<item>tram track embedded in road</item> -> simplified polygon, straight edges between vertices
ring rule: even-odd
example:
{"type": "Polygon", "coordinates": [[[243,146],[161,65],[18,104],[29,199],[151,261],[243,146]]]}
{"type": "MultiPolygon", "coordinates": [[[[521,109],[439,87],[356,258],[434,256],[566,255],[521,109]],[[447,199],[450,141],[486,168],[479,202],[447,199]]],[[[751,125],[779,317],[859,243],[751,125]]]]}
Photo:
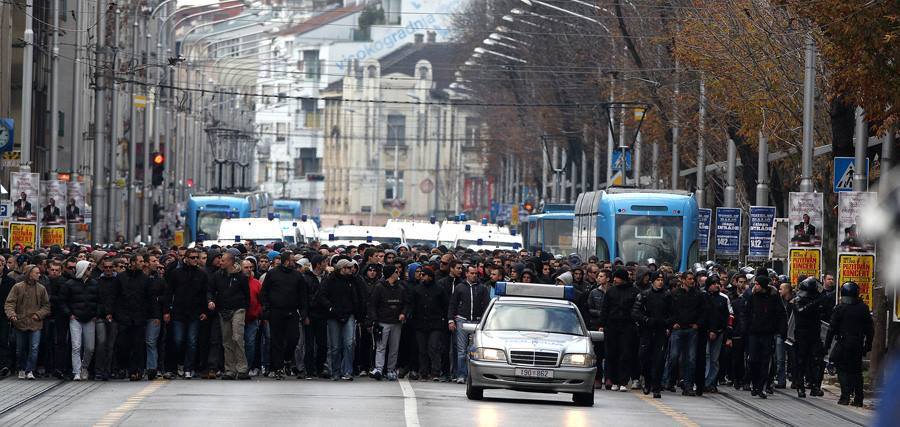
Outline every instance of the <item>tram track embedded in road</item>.
{"type": "Polygon", "coordinates": [[[797,425],[790,422],[743,400],[724,392],[721,391],[716,394],[725,398],[732,402],[736,403],[742,407],[771,420],[788,427],[798,427],[797,425]]]}
{"type": "Polygon", "coordinates": [[[58,381],[34,393],[32,393],[22,398],[9,403],[4,403],[0,407],[0,418],[2,418],[21,407],[42,397],[50,392],[67,383],[64,381],[58,381]]]}
{"type": "Polygon", "coordinates": [[[785,392],[780,390],[776,390],[776,393],[789,397],[804,404],[812,407],[816,409],[827,413],[835,417],[852,424],[863,427],[867,426],[868,424],[862,423],[836,411],[814,403],[813,404],[814,400],[800,398],[795,396],[790,393],[785,392]]]}

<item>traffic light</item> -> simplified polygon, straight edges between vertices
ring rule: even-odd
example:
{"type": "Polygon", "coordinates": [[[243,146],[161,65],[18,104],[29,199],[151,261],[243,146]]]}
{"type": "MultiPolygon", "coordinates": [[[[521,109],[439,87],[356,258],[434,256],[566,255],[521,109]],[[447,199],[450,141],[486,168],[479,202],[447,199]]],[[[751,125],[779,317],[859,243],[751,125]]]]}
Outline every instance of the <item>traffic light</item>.
{"type": "Polygon", "coordinates": [[[161,186],[163,183],[163,177],[165,166],[165,158],[163,154],[158,152],[152,154],[152,186],[161,186]]]}
{"type": "Polygon", "coordinates": [[[530,214],[531,213],[533,212],[534,208],[533,202],[527,201],[523,204],[523,209],[530,214]]]}

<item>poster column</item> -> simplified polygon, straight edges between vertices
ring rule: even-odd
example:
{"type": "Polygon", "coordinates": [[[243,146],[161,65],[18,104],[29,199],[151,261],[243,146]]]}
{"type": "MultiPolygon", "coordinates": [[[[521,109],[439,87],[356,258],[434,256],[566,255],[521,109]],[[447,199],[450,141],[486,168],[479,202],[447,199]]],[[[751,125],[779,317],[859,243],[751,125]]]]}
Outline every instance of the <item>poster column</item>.
{"type": "Polygon", "coordinates": [[[740,258],[741,240],[742,211],[738,208],[721,208],[716,208],[716,235],[715,258],[718,259],[735,260],[740,258]]]}
{"type": "Polygon", "coordinates": [[[748,246],[747,262],[765,262],[769,260],[771,250],[772,236],[772,230],[774,225],[776,212],[775,207],[763,206],[750,206],[748,234],[749,239],[748,246]]]}
{"type": "Polygon", "coordinates": [[[40,210],[39,214],[40,224],[40,230],[39,234],[41,238],[40,243],[40,247],[61,246],[65,246],[66,217],[63,206],[66,204],[66,196],[67,188],[64,182],[57,180],[40,181],[40,210]]]}
{"type": "Polygon", "coordinates": [[[789,243],[789,275],[792,284],[796,286],[802,276],[815,278],[821,281],[822,269],[822,235],[824,220],[824,200],[823,193],[791,192],[789,198],[789,213],[788,217],[791,236],[789,243]]]}

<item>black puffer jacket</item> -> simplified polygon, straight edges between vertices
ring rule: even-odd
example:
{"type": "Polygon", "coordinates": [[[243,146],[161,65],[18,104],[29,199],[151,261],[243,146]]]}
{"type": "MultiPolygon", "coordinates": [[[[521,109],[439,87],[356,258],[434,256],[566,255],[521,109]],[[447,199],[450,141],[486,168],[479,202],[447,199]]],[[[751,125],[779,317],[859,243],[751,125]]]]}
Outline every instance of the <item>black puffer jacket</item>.
{"type": "Polygon", "coordinates": [[[61,275],[61,276],[52,279],[48,277],[45,283],[45,286],[48,292],[51,306],[51,318],[68,318],[62,306],[63,302],[62,299],[63,291],[69,278],[61,275]]]}
{"type": "Polygon", "coordinates": [[[673,325],[678,324],[680,328],[688,328],[691,324],[696,324],[702,328],[706,318],[706,309],[703,295],[695,288],[688,290],[680,286],[677,290],[672,291],[673,303],[675,314],[673,321],[673,325]]]}
{"type": "Polygon", "coordinates": [[[449,302],[449,296],[444,288],[433,281],[427,284],[423,283],[419,283],[412,286],[409,291],[409,311],[408,316],[414,328],[420,330],[427,330],[446,329],[447,320],[446,315],[449,302]]]}
{"type": "Polygon", "coordinates": [[[640,324],[642,328],[657,330],[670,328],[673,322],[673,318],[674,312],[672,295],[665,289],[656,289],[651,287],[639,293],[636,299],[632,311],[632,318],[640,324]]]}
{"type": "Polygon", "coordinates": [[[589,292],[588,300],[589,324],[590,329],[595,330],[599,328],[601,324],[602,310],[603,302],[606,295],[601,286],[598,285],[589,292]]]}
{"type": "Polygon", "coordinates": [[[173,320],[181,321],[196,320],[207,311],[207,296],[209,281],[205,271],[197,267],[184,265],[171,271],[167,274],[168,280],[167,290],[168,294],[165,298],[167,304],[164,308],[165,312],[170,314],[173,320]]]}
{"type": "Polygon", "coordinates": [[[619,285],[611,286],[608,290],[602,306],[601,314],[600,325],[605,327],[611,324],[617,324],[633,322],[631,314],[633,308],[639,291],[633,284],[626,282],[619,285]]]}
{"type": "Polygon", "coordinates": [[[96,280],[92,279],[85,281],[74,279],[70,279],[62,288],[62,292],[60,296],[61,301],[60,306],[62,311],[61,315],[67,318],[74,315],[79,322],[87,322],[97,317],[99,313],[100,306],[99,301],[99,286],[96,280]]]}
{"type": "Polygon", "coordinates": [[[338,273],[332,273],[323,283],[323,288],[319,293],[319,300],[321,305],[327,309],[329,319],[336,319],[344,321],[351,316],[355,316],[357,320],[362,321],[361,315],[365,310],[358,288],[360,282],[353,276],[345,276],[338,273]]]}
{"type": "Polygon", "coordinates": [[[240,271],[229,273],[221,269],[213,275],[207,296],[208,300],[215,303],[217,311],[245,309],[249,307],[250,299],[249,278],[240,271]]]}
{"type": "Polygon", "coordinates": [[[97,279],[98,287],[98,313],[100,317],[105,317],[114,313],[115,307],[115,301],[117,286],[117,276],[106,276],[101,274],[97,279]]]}
{"type": "Polygon", "coordinates": [[[728,320],[731,315],[729,308],[729,301],[726,296],[720,293],[705,293],[707,312],[707,330],[720,335],[726,332],[730,329],[728,320]]]}
{"type": "Polygon", "coordinates": [[[744,309],[743,320],[743,326],[745,329],[745,335],[771,335],[778,334],[785,337],[786,331],[786,314],[782,300],[775,288],[768,285],[765,289],[759,292],[753,292],[751,287],[751,294],[744,309]]]}
{"type": "Polygon", "coordinates": [[[259,296],[265,315],[278,318],[298,315],[302,318],[308,317],[308,289],[306,281],[299,271],[282,266],[278,266],[268,271],[259,296]]]}
{"type": "Polygon", "coordinates": [[[320,294],[323,288],[323,280],[312,271],[306,271],[303,274],[306,281],[309,304],[309,317],[312,319],[327,319],[328,315],[328,307],[323,305],[319,297],[320,294]]]}
{"type": "Polygon", "coordinates": [[[166,299],[168,294],[167,285],[164,279],[155,274],[147,278],[150,289],[150,295],[151,301],[148,313],[148,319],[162,319],[164,312],[164,307],[168,306],[166,299]]]}
{"type": "Polygon", "coordinates": [[[407,303],[406,287],[398,281],[391,285],[388,281],[381,281],[373,290],[369,298],[368,317],[369,322],[376,322],[392,324],[400,323],[399,316],[407,312],[406,301],[407,303]]]}
{"type": "Polygon", "coordinates": [[[114,307],[113,314],[116,321],[122,324],[139,325],[143,325],[146,321],[152,304],[150,291],[150,287],[147,282],[147,277],[141,271],[130,270],[118,274],[114,283],[114,307]]]}

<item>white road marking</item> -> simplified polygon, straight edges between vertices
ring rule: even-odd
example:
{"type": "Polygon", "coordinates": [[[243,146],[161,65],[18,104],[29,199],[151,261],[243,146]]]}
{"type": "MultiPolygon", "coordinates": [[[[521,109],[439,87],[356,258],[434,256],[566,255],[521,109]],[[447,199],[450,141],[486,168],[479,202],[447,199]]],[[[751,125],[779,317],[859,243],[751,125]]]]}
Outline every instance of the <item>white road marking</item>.
{"type": "Polygon", "coordinates": [[[406,378],[398,380],[404,397],[404,412],[406,424],[406,427],[419,427],[420,425],[418,415],[416,394],[408,380],[406,378]]]}

